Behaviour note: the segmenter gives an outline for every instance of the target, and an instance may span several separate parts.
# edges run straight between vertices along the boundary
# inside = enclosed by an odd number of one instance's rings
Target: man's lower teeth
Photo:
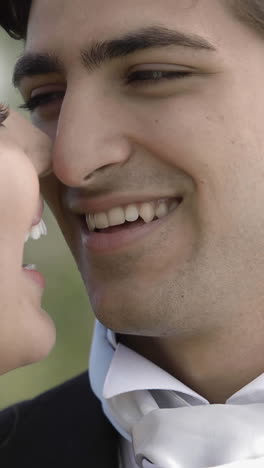
[[[144,221],[139,219],[133,222],[129,222],[127,221],[124,223],[119,225],[113,226],[109,226],[108,228],[102,229],[95,229],[95,232],[108,232],[113,230],[126,229],[132,227],[133,225],[146,224],[143,222]]]

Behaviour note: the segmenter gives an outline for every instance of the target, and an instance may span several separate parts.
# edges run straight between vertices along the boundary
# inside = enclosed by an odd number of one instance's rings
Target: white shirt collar
[[[168,390],[177,392],[185,398],[188,403],[193,404],[205,404],[209,402],[168,373],[147,359],[122,344],[118,344],[110,365],[104,384],[103,393],[104,398],[109,399],[123,393],[140,390]]]
[[[144,406],[153,406],[153,410],[157,402],[147,390],[159,390],[161,394],[166,396],[168,404],[174,407],[185,405],[207,405],[208,401],[178,380],[148,360],[132,350],[121,344],[116,344],[115,334],[107,329],[97,321],[95,325],[90,361],[90,379],[93,390],[101,401],[106,415],[117,429],[126,439],[130,440],[129,428],[119,416],[117,409],[123,405],[128,414],[135,402],[134,395],[137,394],[137,405],[141,405],[139,410],[144,412]],[[225,403],[232,404],[264,403],[264,373],[229,398]]]

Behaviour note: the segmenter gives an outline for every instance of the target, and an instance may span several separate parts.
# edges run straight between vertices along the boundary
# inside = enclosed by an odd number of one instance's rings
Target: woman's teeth
[[[37,266],[36,268],[36,265],[32,264],[23,264],[23,269],[30,271],[32,271],[36,270]]]
[[[176,209],[182,201],[179,199],[169,199],[135,204],[130,204],[125,207],[115,207],[106,212],[91,214],[86,214],[86,220],[89,231],[92,232],[96,229],[103,229],[124,224],[126,222],[132,222],[136,221],[140,218],[146,223],[150,223],[156,218],[160,219]]]
[[[30,238],[36,240],[37,240],[43,235],[47,235],[47,228],[42,218],[41,220],[37,225],[33,226],[32,227],[30,231],[26,236],[25,241],[26,243]]]
[[[31,237],[31,239],[38,240],[42,235],[46,236],[47,234],[47,228],[42,218],[39,223],[36,225],[32,226],[31,230],[30,231],[26,236],[25,240],[25,244]],[[33,271],[36,270],[36,265],[34,264],[23,264],[22,267],[25,270]]]

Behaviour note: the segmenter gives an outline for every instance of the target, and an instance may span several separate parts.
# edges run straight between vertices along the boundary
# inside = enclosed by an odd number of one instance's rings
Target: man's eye
[[[126,84],[131,84],[140,85],[143,81],[143,84],[146,83],[154,84],[163,81],[177,79],[182,79],[193,75],[193,72],[187,71],[166,70],[162,71],[156,70],[138,70],[129,74],[126,79]]]
[[[46,105],[55,101],[63,99],[65,92],[63,91],[57,91],[52,93],[40,94],[30,98],[24,104],[20,106],[21,109],[25,109],[31,112],[32,112],[38,108]]]

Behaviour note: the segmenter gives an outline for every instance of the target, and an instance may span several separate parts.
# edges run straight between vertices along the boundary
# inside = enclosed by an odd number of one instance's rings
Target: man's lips
[[[171,209],[168,210],[159,217],[152,215],[150,220],[146,221],[138,216],[137,219],[128,221],[122,221],[122,224],[113,224],[103,228],[91,228],[90,216],[88,217],[83,215],[78,217],[80,222],[82,243],[90,252],[104,252],[116,250],[122,248],[126,248],[132,245],[137,241],[152,233],[166,222],[178,209],[182,202],[182,198],[177,201],[172,198],[171,205]]]
[[[67,209],[73,213],[79,215],[84,215],[89,213],[94,214],[102,212],[106,212],[116,207],[122,206],[126,206],[132,204],[138,204],[148,202],[157,201],[163,199],[182,199],[183,197],[182,193],[178,192],[177,194],[173,193],[159,193],[158,195],[153,193],[145,194],[136,193],[130,194],[112,194],[108,196],[100,196],[92,198],[87,195],[82,197],[81,195],[77,194],[75,195],[70,192],[65,195],[64,203]]]

